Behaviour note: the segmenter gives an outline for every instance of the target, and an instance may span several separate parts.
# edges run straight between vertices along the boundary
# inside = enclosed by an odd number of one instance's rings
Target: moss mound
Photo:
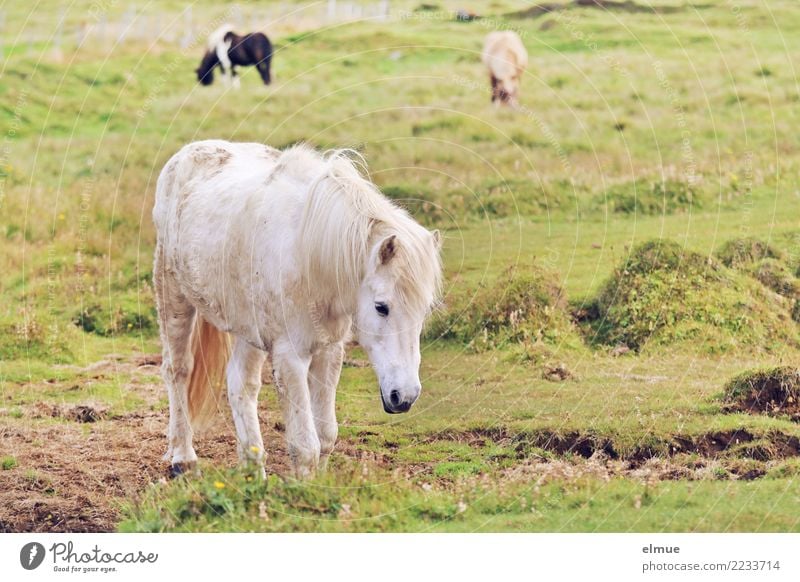
[[[574,327],[566,311],[566,298],[556,275],[535,265],[527,269],[509,268],[492,284],[480,286],[476,291],[462,294],[450,300],[447,309],[435,316],[427,332],[427,336],[458,340],[477,350],[491,349],[515,343],[530,345],[543,343],[552,345],[575,337]]]
[[[747,371],[733,378],[726,384],[724,392],[724,399],[727,411],[740,411],[755,414],[766,414],[776,416],[788,415],[794,420],[800,420],[800,370],[786,366],[772,368]]]
[[[758,262],[763,259],[782,259],[782,252],[765,242],[753,237],[746,237],[729,240],[718,250],[716,254],[719,259],[725,266],[736,268],[751,265]]]
[[[624,346],[640,351],[647,345],[665,345],[688,341],[699,342],[704,351],[715,352],[728,351],[739,347],[775,349],[787,344],[797,345],[797,328],[790,315],[791,306],[784,300],[765,291],[762,285],[746,275],[727,268],[715,260],[685,249],[675,242],[657,240],[640,244],[616,270],[600,290],[585,317],[593,343]]]

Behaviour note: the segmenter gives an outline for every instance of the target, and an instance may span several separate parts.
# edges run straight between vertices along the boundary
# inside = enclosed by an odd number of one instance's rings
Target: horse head
[[[202,85],[207,86],[213,84],[214,68],[219,62],[215,52],[211,51],[207,51],[204,56],[199,67],[195,71],[198,80]]]
[[[384,410],[390,414],[407,412],[419,396],[422,388],[419,377],[420,360],[420,338],[424,322],[436,295],[440,276],[439,254],[440,238],[438,231],[431,233],[417,225],[416,230],[385,236],[374,245],[370,253],[366,273],[359,290],[355,321],[359,342],[366,351],[377,376]]]

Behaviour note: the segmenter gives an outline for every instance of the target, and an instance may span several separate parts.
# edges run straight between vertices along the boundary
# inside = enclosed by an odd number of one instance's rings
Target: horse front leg
[[[222,75],[223,81],[226,88],[230,88],[232,83],[231,69],[221,65]]]
[[[340,377],[344,353],[342,342],[323,348],[312,356],[309,374],[309,388],[311,400],[311,406],[316,430],[320,445],[320,455],[319,470],[325,470],[330,455],[334,447],[338,434],[338,427],[335,408],[335,402],[336,390]]]
[[[262,476],[265,476],[264,464],[266,457],[257,412],[258,396],[261,386],[261,372],[266,356],[265,352],[251,346],[240,338],[236,338],[226,374],[228,397],[237,434],[237,447],[239,459],[242,464],[256,464]]]
[[[308,380],[311,356],[298,353],[290,341],[280,341],[274,345],[272,354],[274,380],[282,405],[288,451],[295,475],[300,479],[306,479],[313,476],[318,466],[320,454],[320,442],[314,423],[310,400]]]
[[[491,102],[495,105],[499,95],[499,83],[497,78],[491,73],[490,77],[492,93],[491,98]]]

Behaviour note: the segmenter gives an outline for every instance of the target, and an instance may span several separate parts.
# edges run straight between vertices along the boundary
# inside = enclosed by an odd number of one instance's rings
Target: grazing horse
[[[492,89],[492,102],[498,105],[502,104],[517,107],[520,79],[522,74],[528,63],[528,54],[519,36],[514,31],[495,31],[487,35],[482,55],[482,60],[489,70]]]
[[[211,140],[188,144],[168,161],[158,179],[153,217],[157,232],[154,278],[163,350],[162,374],[169,393],[168,457],[174,475],[193,468],[197,458],[192,443],[194,429],[202,425],[216,409],[224,382],[233,414],[240,460],[263,467],[265,455],[257,412],[262,366],[270,353],[275,387],[280,397],[289,454],[295,474],[302,479],[325,467],[336,438],[335,393],[342,365],[344,346],[352,328],[376,372],[384,411],[391,413],[407,412],[419,396],[420,337],[423,324],[440,290],[440,233],[428,231],[381,194],[359,171],[346,150],[321,155],[304,144],[282,151],[260,144]]]
[[[207,44],[207,50],[199,66],[196,70],[198,81],[204,85],[210,85],[213,81],[213,71],[216,66],[220,67],[227,85],[233,84],[238,89],[240,85],[235,66],[244,66],[255,65],[263,81],[267,85],[271,83],[270,69],[273,50],[269,39],[263,34],[259,32],[239,36],[233,32],[231,25],[224,25],[210,35]]]

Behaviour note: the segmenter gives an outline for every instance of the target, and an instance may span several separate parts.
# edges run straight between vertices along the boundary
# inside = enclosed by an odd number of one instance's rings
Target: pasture
[[[262,24],[275,48],[272,84],[265,88],[255,69],[241,69],[241,90],[198,85],[195,74],[206,38],[186,46],[148,38],[101,42],[92,35],[52,50],[57,19],[73,26],[93,18],[95,4],[81,0],[62,11],[49,0],[33,11],[19,2],[5,8],[0,83],[0,531],[800,531],[800,383],[790,367],[800,365],[800,190],[800,153],[795,130],[800,96],[793,57],[800,51],[800,16],[792,0],[640,0],[601,6],[553,0],[548,11],[510,0],[476,3],[481,20],[456,20],[457,2],[391,2],[389,18],[327,23],[310,18]],[[365,155],[373,182],[425,226],[443,231],[444,302],[425,329],[422,346],[422,396],[407,415],[384,414],[374,374],[359,346],[349,346],[337,398],[339,439],[326,474],[306,483],[290,479],[279,406],[267,373],[258,412],[268,456],[266,481],[237,466],[234,428],[228,409],[196,443],[203,476],[166,480],[167,397],[159,374],[160,350],[152,280],[155,233],[151,219],[156,177],[169,157],[187,142],[210,138],[259,142],[282,148],[303,141],[321,149],[350,146]],[[489,80],[480,58],[484,36],[497,28],[518,31],[530,57],[516,110],[491,106]],[[141,15],[180,27],[184,7],[173,2],[140,4]],[[754,370],[779,385],[775,398],[747,400],[757,385],[736,376]],[[224,21],[232,4],[201,2],[193,6],[195,20]],[[110,2],[101,9],[109,22],[129,8]],[[301,12],[325,3],[284,2]]]

